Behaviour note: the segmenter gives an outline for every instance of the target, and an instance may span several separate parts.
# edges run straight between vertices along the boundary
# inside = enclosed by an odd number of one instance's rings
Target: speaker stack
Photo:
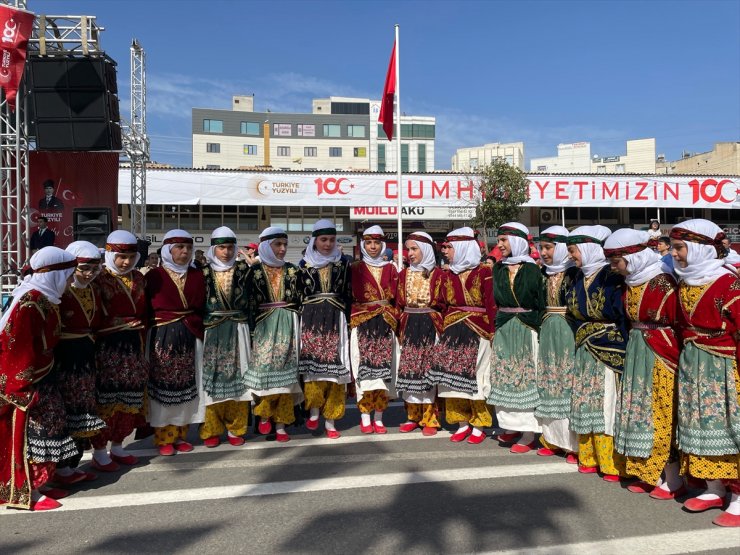
[[[102,207],[100,208],[77,208],[73,209],[73,231],[74,241],[83,240],[91,243],[100,248],[104,248],[106,244],[106,240],[112,229],[112,212],[110,207]]]

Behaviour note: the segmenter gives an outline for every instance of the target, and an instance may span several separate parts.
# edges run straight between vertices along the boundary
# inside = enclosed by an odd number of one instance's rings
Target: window
[[[323,124],[323,135],[326,137],[341,137],[341,126],[337,124]]]
[[[341,157],[342,155],[342,148],[340,147],[330,147],[329,150],[329,156],[332,157]]]
[[[297,135],[305,137],[315,137],[315,125],[311,124],[299,124],[295,127],[297,127]]]
[[[363,157],[363,158],[367,156],[366,149],[365,147],[356,147],[358,148],[354,148],[354,157]]]
[[[223,120],[219,120],[203,119],[203,131],[210,133],[223,133]]]
[[[403,139],[426,139],[435,137],[435,125],[419,124],[401,124],[401,134]],[[385,133],[381,124],[378,124],[378,138],[387,138]],[[395,133],[395,126],[394,128],[394,135]]]
[[[246,155],[257,155],[258,153],[258,149],[257,145],[243,145],[243,153]]]
[[[260,124],[256,122],[240,122],[240,133],[248,135],[259,136],[260,132]]]
[[[621,163],[622,164],[616,164],[615,167],[615,173],[625,173],[625,164]]]
[[[290,124],[277,123],[273,125],[273,136],[291,136],[292,132],[292,125]]]
[[[506,155],[505,158],[506,163],[510,166],[513,166],[514,162],[514,158],[513,155]]]
[[[366,135],[366,129],[364,125],[347,125],[347,132],[349,137],[360,138],[364,138]]]
[[[369,115],[369,103],[332,102],[331,105],[331,113],[334,114]]]
[[[545,165],[539,165],[541,166],[537,166],[536,171],[539,172],[546,172],[548,167]]]
[[[386,158],[385,153],[386,155],[385,145],[379,144],[378,147],[378,163],[377,172],[386,172]]]
[[[417,159],[418,159],[417,163],[418,167],[417,166],[417,171],[422,172],[426,172],[426,144],[418,144],[417,151]]]
[[[213,170],[215,170],[220,169],[220,165],[211,164],[207,164],[209,165],[206,165],[206,169]]]
[[[220,144],[218,143],[207,143],[206,148],[207,152],[212,153],[220,153]]]
[[[290,156],[290,147],[288,146],[278,146],[277,149],[277,156]]]
[[[409,172],[409,144],[401,144],[401,172]]]
[[[304,157],[316,157],[317,155],[317,147],[304,147]]]
[[[605,174],[606,172],[606,166],[604,165],[601,165],[597,166],[597,173],[601,173]]]
[[[472,171],[477,169],[478,167],[479,161],[478,163],[478,158],[470,158],[469,161],[469,170],[471,170]]]

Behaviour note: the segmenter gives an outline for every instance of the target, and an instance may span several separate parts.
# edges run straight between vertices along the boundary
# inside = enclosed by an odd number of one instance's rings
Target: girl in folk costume
[[[251,292],[249,299],[250,325],[253,330],[253,343],[252,356],[247,372],[247,383],[255,403],[254,414],[260,417],[259,432],[267,435],[271,430],[271,420],[276,424],[276,441],[283,442],[290,440],[284,426],[295,422],[294,405],[303,401],[303,393],[300,387],[298,369],[299,314],[301,303],[299,287],[299,271],[297,267],[284,261],[287,250],[287,234],[282,228],[270,227],[261,232],[258,250],[260,261],[252,266],[248,288]]]
[[[406,403],[407,421],[400,426],[399,431],[406,434],[421,426],[423,435],[435,435],[440,426],[435,405],[436,389],[430,374],[430,367],[435,357],[438,336],[442,334],[445,303],[442,290],[444,271],[436,267],[435,247],[431,236],[423,232],[414,232],[407,237],[405,245],[408,252],[410,266],[400,271],[397,304],[400,313],[398,334],[401,347],[396,388]]]
[[[559,450],[564,450],[568,453],[566,461],[573,464],[577,463],[578,440],[576,434],[570,430],[569,420],[575,360],[575,343],[572,330],[569,324],[565,299],[567,292],[572,286],[577,270],[568,254],[566,241],[569,233],[565,227],[553,226],[543,231],[539,238],[541,255],[544,265],[546,304],[539,336],[540,341],[537,374],[539,401],[535,414],[542,428],[541,442],[543,446],[536,453],[542,456],[552,456]]]
[[[65,404],[67,433],[76,441],[78,453],[69,460],[58,462],[54,480],[57,484],[71,484],[96,477],[77,468],[84,448],[89,448],[89,440],[107,425],[97,414],[96,391],[96,356],[94,335],[100,327],[102,319],[102,305],[99,293],[91,284],[101,270],[101,254],[96,246],[86,241],[76,241],[67,246],[66,251],[76,257],[77,265],[73,274],[73,281],[62,296],[59,308],[62,326],[60,340],[54,351],[55,365],[49,378],[59,390]]]
[[[649,247],[650,237],[647,232],[620,228],[605,241],[604,252],[611,262],[612,269],[625,277],[624,309],[631,326],[628,339],[616,413],[617,419],[615,446],[617,452],[626,456],[626,475],[639,477],[641,481],[628,486],[629,490],[637,493],[650,492],[651,497],[657,499],[671,499],[686,492],[679,473],[678,454],[674,447],[676,374],[679,355],[679,345],[675,330],[678,302],[676,281],[662,262],[660,255]]]
[[[60,503],[41,494],[38,489],[46,483],[54,472],[56,462],[74,456],[77,452],[74,440],[65,433],[65,412],[62,398],[54,384],[46,386],[46,380],[54,362],[53,350],[59,339],[61,329],[58,305],[76,265],[75,256],[55,247],[44,247],[31,257],[30,264],[34,273],[26,278],[13,293],[13,301],[0,320],[0,504],[7,503],[10,507],[35,510],[47,510],[59,507]]]
[[[501,226],[498,231],[498,247],[503,256],[501,262],[496,263],[493,269],[493,294],[497,308],[495,325],[496,333],[493,343],[493,355],[491,359],[490,392],[488,403],[495,406],[499,426],[508,432],[499,437],[501,442],[515,439],[511,432],[522,432],[519,441],[510,448],[512,453],[526,453],[535,447],[534,434],[541,431],[539,423],[534,413],[539,401],[537,382],[537,358],[538,334],[545,305],[545,291],[541,270],[530,256],[528,229],[520,223],[510,222]]]
[[[351,332],[351,359],[361,417],[361,433],[387,433],[382,421],[382,415],[388,404],[388,388],[395,372],[396,346],[395,334],[398,323],[397,311],[394,305],[398,286],[398,272],[391,262],[382,258],[386,246],[383,230],[378,226],[372,226],[364,231],[360,247],[364,259],[351,265],[351,277],[353,300],[350,324]],[[374,410],[374,419],[371,423],[371,414]]]
[[[145,355],[145,332],[148,315],[144,278],[135,267],[139,259],[136,237],[128,231],[116,230],[108,236],[105,249],[105,266],[93,285],[100,293],[102,304],[102,323],[97,335],[97,362],[98,366],[97,389],[98,414],[108,426],[92,439],[93,449],[93,464],[96,468],[111,471],[117,470],[119,464],[134,465],[139,460],[124,450],[122,442],[137,427],[145,424],[144,405],[144,395],[149,375],[149,365]]]
[[[341,437],[333,422],[344,415],[345,408],[346,386],[351,380],[347,318],[351,303],[351,276],[348,262],[342,258],[341,253],[336,244],[336,229],[333,222],[326,220],[320,220],[314,224],[312,235],[302,261],[301,290],[303,301],[299,366],[304,381],[305,407],[311,411],[306,426],[311,430],[318,429],[320,412],[324,416],[327,436],[332,439]]]
[[[147,390],[149,402],[149,420],[155,431],[154,441],[162,456],[173,456],[177,451],[188,452],[194,448],[186,440],[189,424],[203,422],[204,416],[198,393],[201,388],[196,370],[196,362],[202,355],[204,329],[202,315],[205,307],[206,291],[203,273],[191,265],[193,258],[193,239],[187,231],[177,229],[170,231],[165,235],[161,252],[163,265],[148,272],[146,276],[146,289],[153,318],[153,328],[150,332],[148,346],[151,364],[150,378]]]
[[[248,392],[246,373],[250,356],[250,335],[248,323],[248,309],[250,270],[246,262],[236,260],[236,235],[227,227],[218,227],[211,235],[211,245],[205,256],[208,262],[202,270],[206,287],[206,309],[204,323],[203,357],[200,363],[202,390],[200,394],[201,405],[205,405],[204,414],[205,422],[200,426],[199,434],[207,448],[219,446],[221,434],[226,430],[228,442],[234,446],[242,446],[247,429],[247,421],[250,397]]]
[[[453,249],[449,271],[443,275],[442,293],[447,305],[444,315],[443,328],[431,373],[432,383],[437,384],[439,398],[445,398],[445,415],[448,423],[460,425],[458,429],[451,437],[452,442],[461,442],[468,436],[468,443],[479,444],[486,438],[481,428],[491,426],[492,418],[486,403],[490,388],[491,341],[493,336],[495,312],[491,269],[481,262],[480,248],[470,227],[464,227],[448,233],[447,238]]]
[[[615,452],[613,439],[615,427],[616,404],[618,388],[618,376],[623,370],[626,339],[624,311],[622,298],[624,287],[624,277],[612,272],[603,252],[603,244],[611,232],[607,227],[597,225],[577,227],[568,236],[568,252],[579,269],[573,287],[565,296],[576,342],[575,373],[571,405],[571,429],[579,435],[579,472],[586,473],[602,472],[605,481],[618,482],[624,471],[624,458]]]
[[[712,522],[721,526],[740,526],[740,408],[738,364],[738,336],[740,328],[740,279],[724,266],[721,242],[724,235],[718,226],[708,220],[696,219],[677,224],[670,232],[675,271],[679,277],[680,318],[684,346],[679,359],[678,390],[678,423],[677,436],[683,474],[707,480],[707,492],[684,502],[684,508],[693,512],[724,507],[727,486],[731,493],[729,507]]]

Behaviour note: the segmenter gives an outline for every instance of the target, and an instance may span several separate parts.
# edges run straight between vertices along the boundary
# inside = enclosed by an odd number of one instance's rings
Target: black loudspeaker
[[[147,240],[141,239],[137,239],[137,249],[140,255],[140,258],[136,265],[137,268],[141,268],[146,264],[149,253],[149,249],[151,242]]]
[[[120,118],[115,61],[107,57],[97,58],[82,57],[52,58],[29,57],[26,66],[25,80],[29,104],[30,134],[35,137],[37,150],[68,150],[79,151],[122,150],[121,138]]]
[[[83,240],[88,241],[100,248],[105,248],[106,240],[112,229],[112,213],[110,208],[73,208],[73,232],[74,240]]]

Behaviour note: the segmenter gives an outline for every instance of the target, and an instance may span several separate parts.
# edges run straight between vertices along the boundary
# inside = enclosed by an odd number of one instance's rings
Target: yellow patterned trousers
[[[379,390],[365,391],[361,399],[359,399],[357,404],[361,413],[368,414],[374,411],[385,411],[388,405],[388,401],[387,392],[383,389]]]
[[[305,408],[309,410],[313,408],[319,408],[325,419],[334,420],[342,418],[345,412],[345,400],[346,396],[345,385],[327,381],[311,381],[304,383]]]
[[[579,450],[578,455],[580,465],[590,467],[598,467],[603,474],[625,476],[625,457],[614,450],[614,444],[613,437],[603,434],[597,434],[593,433],[589,434],[578,435]]]
[[[492,424],[492,417],[485,400],[473,400],[457,398],[446,398],[446,410],[445,414],[447,423],[452,424],[457,424],[466,422],[475,427],[479,428],[490,427]]]
[[[154,439],[153,439],[155,446],[159,446],[173,444],[179,440],[186,440],[187,433],[190,425],[179,426],[177,425],[168,425],[161,427],[155,427],[154,430]]]
[[[425,404],[415,403],[406,403],[407,417],[409,421],[418,423],[422,427],[427,427],[440,428],[441,426],[437,417],[437,411],[434,403]]]
[[[207,406],[205,412],[205,422],[200,425],[199,432],[200,439],[205,439],[223,434],[225,430],[236,436],[243,436],[247,431],[247,425],[249,406],[248,401],[238,401],[230,400]]]
[[[280,423],[288,425],[295,421],[293,395],[287,394],[277,394],[260,397],[255,397],[255,405],[253,411],[254,414],[262,419],[267,420],[271,419],[274,423]]]

